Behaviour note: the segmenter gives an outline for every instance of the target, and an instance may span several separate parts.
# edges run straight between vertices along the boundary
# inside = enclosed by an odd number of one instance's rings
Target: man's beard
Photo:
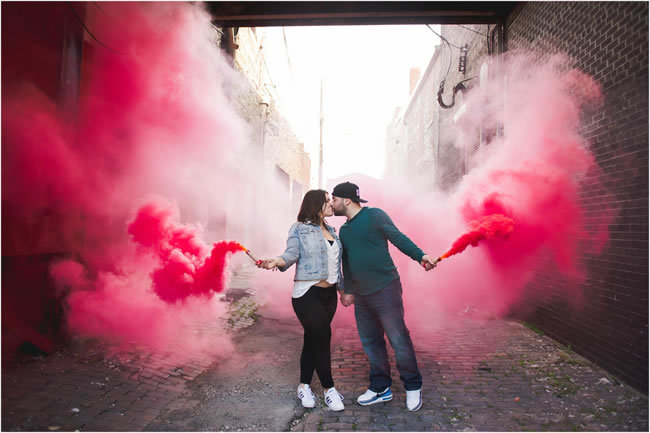
[[[345,216],[345,209],[342,210],[334,209],[333,208],[334,216]]]

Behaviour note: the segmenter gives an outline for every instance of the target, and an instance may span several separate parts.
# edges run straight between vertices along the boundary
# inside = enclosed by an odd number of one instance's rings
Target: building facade
[[[298,139],[282,112],[281,101],[275,89],[275,85],[267,67],[264,40],[254,28],[225,28],[217,30],[220,46],[241,78],[240,83],[231,91],[230,100],[238,114],[248,126],[247,152],[242,158],[255,159],[261,171],[246,174],[248,181],[234,190],[225,192],[225,212],[208,221],[207,234],[221,238],[230,238],[234,232],[245,243],[252,245],[261,250],[273,249],[278,240],[262,239],[255,235],[255,229],[262,220],[270,218],[288,224],[295,219],[303,196],[310,187],[311,162],[302,142]],[[272,197],[276,205],[270,207],[261,201],[259,197]]]
[[[233,59],[235,68],[241,71],[251,86],[234,100],[240,114],[250,124],[253,131],[251,145],[259,147],[263,153],[265,164],[276,173],[277,178],[286,190],[292,203],[299,202],[309,187],[311,161],[304,149],[304,145],[297,137],[282,112],[280,100],[265,60],[264,40],[258,36],[255,28],[240,28],[234,36],[234,40],[237,47],[234,51]]]

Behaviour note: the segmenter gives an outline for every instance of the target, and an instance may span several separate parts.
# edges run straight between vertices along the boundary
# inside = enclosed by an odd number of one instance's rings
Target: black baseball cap
[[[355,202],[367,203],[367,200],[360,199],[359,187],[355,184],[349,182],[345,182],[339,184],[335,186],[333,190],[332,195],[337,197],[350,199]]]

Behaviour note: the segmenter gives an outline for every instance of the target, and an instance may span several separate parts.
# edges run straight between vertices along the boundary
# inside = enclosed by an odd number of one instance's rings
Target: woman
[[[337,288],[342,291],[340,267],[342,251],[342,247],[334,228],[326,224],[325,217],[332,216],[333,212],[328,193],[323,190],[310,190],[304,196],[297,219],[290,229],[285,252],[279,257],[262,259],[258,267],[266,269],[278,268],[283,272],[296,263],[296,270],[292,294],[292,302],[293,308],[304,330],[304,341],[300,361],[300,383],[297,394],[304,407],[311,408],[315,406],[315,398],[309,385],[315,369],[325,392],[325,401],[332,411],[340,411],[344,409],[343,396],[336,391],[332,377],[330,353],[331,330],[330,325],[337,307]]]

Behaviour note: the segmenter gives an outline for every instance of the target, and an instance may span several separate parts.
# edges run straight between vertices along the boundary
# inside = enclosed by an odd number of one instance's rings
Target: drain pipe
[[[505,27],[505,17],[499,17],[496,24],[497,38],[497,78],[500,82],[502,90],[499,113],[497,119],[497,129],[496,134],[498,139],[502,139],[504,135],[504,122],[503,120],[505,116],[505,93],[506,79],[503,67],[503,56],[507,49],[507,45]]]

